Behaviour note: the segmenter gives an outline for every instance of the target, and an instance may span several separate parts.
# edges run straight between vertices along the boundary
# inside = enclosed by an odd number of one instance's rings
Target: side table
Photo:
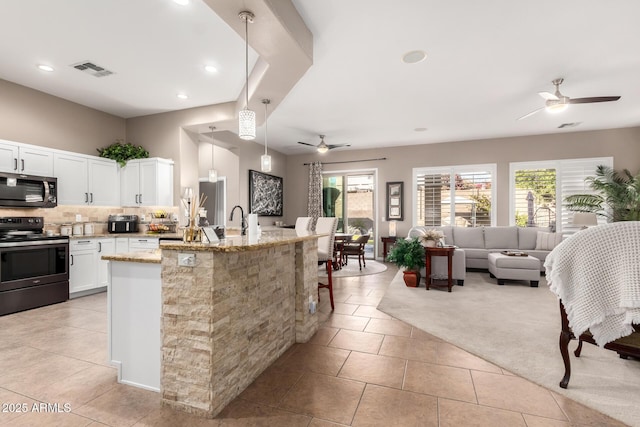
[[[383,236],[382,235],[381,240],[383,243],[383,260],[386,260],[388,253],[388,249],[394,245],[398,238],[397,236]]]
[[[426,289],[429,290],[432,283],[431,272],[432,256],[446,256],[448,265],[447,280],[447,284],[448,292],[451,292],[452,286],[452,260],[455,249],[454,247],[425,247],[426,267]],[[440,286],[435,284],[432,286]]]

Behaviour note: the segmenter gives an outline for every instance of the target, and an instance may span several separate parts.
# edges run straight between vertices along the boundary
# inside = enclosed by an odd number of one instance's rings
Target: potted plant
[[[425,234],[420,237],[425,246],[429,247],[433,247],[437,246],[437,242],[438,242],[445,236],[442,232],[434,229],[430,229],[425,232]]]
[[[123,168],[128,160],[135,159],[148,158],[150,153],[141,146],[136,146],[128,142],[124,144],[124,140],[117,139],[116,142],[102,149],[96,149],[99,153],[100,157],[108,158],[117,161],[120,166]]]
[[[633,175],[626,168],[620,173],[607,166],[599,165],[596,170],[596,177],[586,177],[585,181],[594,190],[600,194],[579,194],[566,197],[564,201],[567,209],[576,212],[589,212],[606,217],[610,222],[625,221],[640,221],[640,173]]]
[[[418,238],[411,239],[402,239],[398,240],[388,256],[387,261],[395,263],[398,267],[404,267],[403,276],[406,286],[411,287],[417,287],[420,279],[420,268],[425,266],[425,250]]]

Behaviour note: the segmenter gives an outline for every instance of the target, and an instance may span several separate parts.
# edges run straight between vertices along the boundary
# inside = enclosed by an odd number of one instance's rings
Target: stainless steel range
[[[69,239],[65,236],[46,236],[43,232],[44,221],[42,217],[1,217],[0,222],[0,315],[7,314],[65,301],[69,298]]]

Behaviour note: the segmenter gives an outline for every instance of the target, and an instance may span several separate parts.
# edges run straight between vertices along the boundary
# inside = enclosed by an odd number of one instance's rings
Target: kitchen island
[[[160,386],[162,403],[173,408],[212,418],[218,413],[294,343],[308,341],[318,329],[317,313],[309,313],[310,301],[317,299],[317,234],[298,235],[294,230],[275,230],[263,233],[260,238],[230,237],[216,244],[165,242],[160,244],[161,298]],[[136,262],[125,255],[104,257],[113,261],[125,263]],[[148,305],[156,305],[151,299]]]

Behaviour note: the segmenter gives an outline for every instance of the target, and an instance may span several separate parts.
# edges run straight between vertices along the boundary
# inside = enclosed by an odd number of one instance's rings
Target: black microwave
[[[0,172],[0,207],[21,207],[44,208],[52,208],[57,206],[57,178],[53,177],[44,177]]]

